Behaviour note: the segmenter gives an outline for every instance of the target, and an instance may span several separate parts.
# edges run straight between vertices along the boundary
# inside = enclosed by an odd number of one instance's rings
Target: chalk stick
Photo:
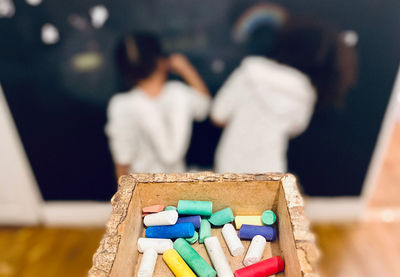
[[[261,216],[236,216],[235,219],[235,223],[236,229],[240,229],[242,225],[242,224],[255,225],[262,226],[264,225],[262,221]]]
[[[199,233],[199,243],[204,243],[204,239],[211,236],[211,226],[208,220],[206,219],[202,219],[201,222]]]
[[[181,238],[178,238],[174,243],[174,248],[194,272],[196,274],[201,277],[216,277],[216,272],[198,253],[192,248],[188,242]]]
[[[276,238],[276,231],[275,227],[271,226],[259,226],[243,224],[238,233],[239,238],[245,240],[249,240],[253,239],[254,236],[259,235],[263,236],[267,241],[274,241]]]
[[[227,223],[229,223],[233,221],[234,220],[234,216],[232,211],[230,207],[223,209],[212,214],[210,218],[208,219],[210,223],[214,225],[215,226],[221,226]]]
[[[178,209],[174,206],[168,206],[167,207],[166,206],[164,210],[166,211],[171,210],[176,210]]]
[[[166,251],[163,255],[163,259],[164,261],[168,266],[176,277],[196,277],[196,276],[193,272],[178,253],[175,249],[171,249]]]
[[[153,249],[159,254],[163,254],[166,250],[171,249],[173,248],[173,244],[172,240],[168,239],[163,239],[143,238],[139,238],[137,244],[138,250],[141,254],[142,253],[147,249]]]
[[[157,253],[154,249],[150,249],[150,248],[145,250],[142,257],[140,266],[138,272],[138,277],[152,277],[157,259]]]
[[[219,242],[217,237],[213,236],[215,237],[209,237],[204,240],[204,243],[206,247],[208,254],[217,273],[218,277],[233,277],[233,273],[231,269],[228,261],[225,255]]]
[[[192,223],[180,223],[180,224],[160,226],[152,226],[147,228],[145,232],[147,238],[163,238],[167,239],[182,238],[189,238],[193,236],[194,234],[194,227]]]
[[[172,211],[164,211],[152,214],[150,214],[144,217],[144,224],[149,227],[150,226],[172,225],[176,224],[176,223],[178,219],[178,214],[176,211],[170,210]]]
[[[249,266],[258,262],[262,260],[263,255],[266,244],[266,240],[263,236],[257,235],[255,236],[254,236],[249,247],[246,255],[244,259],[243,263],[245,266]]]
[[[193,237],[189,238],[185,238],[185,240],[191,244],[193,244],[197,242],[199,237],[198,231],[197,233],[195,230]]]
[[[179,214],[186,215],[196,215],[207,216],[211,216],[212,212],[212,202],[210,201],[203,201],[183,200],[179,200],[177,209]]]
[[[244,247],[241,241],[237,235],[236,231],[233,226],[232,224],[225,224],[221,231],[225,241],[229,249],[232,256],[238,256],[243,254],[244,252]]]
[[[164,210],[164,205],[151,205],[153,206],[149,206],[142,208],[142,212],[145,213],[155,213],[160,212]]]
[[[190,222],[194,224],[195,229],[199,229],[200,228],[201,220],[201,216],[197,215],[193,215],[195,216],[180,216],[177,221],[176,223],[181,223]]]
[[[283,259],[279,256],[276,256],[271,258],[246,267],[240,269],[234,272],[234,276],[237,277],[264,277],[279,273],[279,272],[283,272],[285,267]]]
[[[276,221],[276,216],[274,212],[270,210],[265,210],[267,211],[264,211],[261,217],[262,218],[262,222],[266,225],[273,225]]]

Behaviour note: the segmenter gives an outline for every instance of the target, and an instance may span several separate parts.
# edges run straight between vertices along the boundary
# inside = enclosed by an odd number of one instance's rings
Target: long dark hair
[[[357,55],[354,47],[347,45],[336,29],[320,21],[295,18],[288,21],[280,30],[278,34],[278,39],[270,57],[281,63],[294,67],[309,76],[318,93],[318,102],[321,104],[328,104],[333,103],[338,105],[342,105],[349,89],[355,82],[357,74]]]
[[[155,35],[148,33],[136,33],[132,32],[124,36],[119,42],[116,48],[116,56],[117,66],[123,83],[123,87],[127,89],[131,88],[136,85],[139,81],[148,77],[154,72],[157,66],[158,59],[165,56],[159,40]]]

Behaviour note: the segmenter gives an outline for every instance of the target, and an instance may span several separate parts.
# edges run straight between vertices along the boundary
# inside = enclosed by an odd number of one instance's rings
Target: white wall
[[[0,224],[34,224],[39,222],[40,218],[40,206],[42,202],[41,196],[21,142],[1,87],[0,85]]]

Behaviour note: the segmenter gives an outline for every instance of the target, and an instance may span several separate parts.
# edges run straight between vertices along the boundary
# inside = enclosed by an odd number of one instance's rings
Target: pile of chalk
[[[212,277],[216,276],[223,277],[265,277],[284,271],[284,262],[281,257],[277,256],[261,261],[267,241],[274,241],[276,237],[276,215],[269,209],[259,216],[234,216],[233,211],[229,207],[213,213],[213,206],[211,201],[179,200],[177,207],[169,206],[164,209],[164,205],[156,205],[143,208],[144,224],[147,227],[145,231],[146,238],[138,238],[138,251],[143,254],[138,273],[138,277],[149,277],[153,276],[158,254],[163,254],[163,260],[176,277],[191,277],[195,276],[206,277]],[[252,240],[243,261],[244,267],[237,270],[233,273],[227,258],[217,237],[211,235],[211,227],[222,227],[221,232],[227,246],[232,256],[240,256],[244,254],[245,250],[241,240]],[[213,266],[212,268],[197,252],[191,245],[197,242],[204,244]],[[233,221],[238,231],[234,230]]]

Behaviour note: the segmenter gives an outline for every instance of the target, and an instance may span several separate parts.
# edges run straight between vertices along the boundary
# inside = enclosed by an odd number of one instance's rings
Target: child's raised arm
[[[169,62],[170,70],[174,73],[182,77],[187,84],[205,95],[210,96],[210,93],[206,85],[201,77],[195,68],[185,56],[181,54],[172,54],[169,58]]]

